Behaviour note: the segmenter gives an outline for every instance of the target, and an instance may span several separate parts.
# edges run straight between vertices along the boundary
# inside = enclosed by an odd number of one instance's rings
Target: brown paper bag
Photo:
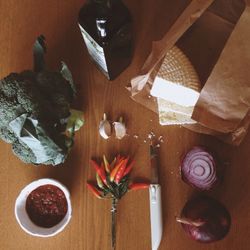
[[[190,30],[186,32],[177,44],[185,53],[189,58],[197,70],[202,83],[205,83],[193,113],[192,119],[196,120],[198,124],[184,126],[197,132],[215,135],[228,142],[237,145],[240,143],[246,134],[250,121],[250,87],[249,78],[250,54],[247,47],[250,36],[249,30],[250,24],[250,6],[248,1],[245,11],[241,14],[245,7],[243,1],[233,1],[217,0],[202,16],[193,26]],[[171,48],[171,42],[175,43],[181,35],[190,25],[186,25],[183,15],[187,18],[192,2],[179,18],[162,40],[154,43],[152,51],[142,69],[142,74],[132,80],[131,85],[132,98],[152,110],[157,112],[157,104],[153,99],[148,97],[155,76],[159,67],[159,60],[164,56],[167,49]],[[205,36],[210,34],[214,36],[210,37]],[[211,47],[216,49],[211,51]]]
[[[153,41],[152,48],[151,52],[143,66],[140,72],[140,75],[136,77],[131,80],[131,86],[129,89],[131,92],[133,98],[147,85],[151,88],[154,78],[159,68],[159,64],[164,57],[166,53],[177,41],[183,34],[202,14],[209,6],[214,0],[192,0],[191,2],[180,15],[172,26],[162,39],[159,41]],[[141,98],[136,98],[135,100],[140,102],[139,99]],[[149,109],[156,111],[155,109],[151,108]],[[183,8],[185,5],[183,2]],[[145,104],[142,102],[143,106]],[[141,94],[138,96],[142,96]],[[171,13],[168,14],[171,15]]]

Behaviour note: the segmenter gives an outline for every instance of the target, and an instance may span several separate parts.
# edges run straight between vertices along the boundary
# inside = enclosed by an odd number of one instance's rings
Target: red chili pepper
[[[118,163],[121,159],[120,153],[116,158],[116,163]]]
[[[105,167],[103,162],[102,162],[100,167],[104,172],[105,175]]]
[[[117,164],[112,171],[110,175],[110,181],[113,182],[116,175],[119,169],[123,164],[125,160],[121,159]]]
[[[149,187],[151,185],[148,183],[134,183],[130,184],[128,188],[130,189],[128,190],[136,190],[145,189]]]
[[[102,199],[103,198],[100,192],[93,184],[87,183],[87,186],[88,188],[97,198]]]
[[[109,173],[110,173],[110,165],[108,161],[107,160],[105,155],[103,155],[103,160],[106,172]]]
[[[95,169],[98,174],[105,185],[107,185],[106,175],[103,167],[101,167],[93,160],[89,161],[93,164],[92,165]]]
[[[119,183],[123,176],[124,172],[126,168],[127,162],[128,164],[129,157],[127,157],[124,161],[123,163],[118,170],[115,176],[115,183],[119,184]]]
[[[132,161],[126,168],[123,174],[123,177],[129,174],[131,171],[135,163],[135,161]]]

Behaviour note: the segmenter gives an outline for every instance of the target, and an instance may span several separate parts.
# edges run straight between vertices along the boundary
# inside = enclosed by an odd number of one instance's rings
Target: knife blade
[[[161,241],[163,228],[162,223],[162,214],[161,193],[161,186],[159,185],[158,168],[158,157],[156,147],[154,147],[151,142],[150,149],[151,173],[151,184],[149,188],[150,207],[150,211],[151,233],[151,242],[152,250],[157,250],[159,246]]]

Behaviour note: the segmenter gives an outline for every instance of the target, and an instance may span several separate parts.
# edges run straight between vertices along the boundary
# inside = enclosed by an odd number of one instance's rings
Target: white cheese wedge
[[[167,53],[165,58],[155,79],[153,86],[150,92],[152,96],[157,97],[158,103],[159,120],[161,125],[188,124],[196,122],[191,119],[192,113],[195,105],[198,100],[200,92],[200,82],[196,72],[188,58],[183,54],[181,50],[175,46]]]

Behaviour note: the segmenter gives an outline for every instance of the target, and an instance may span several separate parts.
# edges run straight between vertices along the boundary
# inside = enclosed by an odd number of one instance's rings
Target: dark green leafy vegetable
[[[13,153],[26,163],[41,164],[47,164],[57,165],[63,162],[67,156],[69,151],[73,144],[74,132],[79,129],[83,124],[83,116],[81,111],[69,109],[76,93],[71,73],[65,63],[62,63],[62,72],[54,72],[46,70],[44,60],[45,46],[44,37],[40,36],[36,41],[33,48],[34,58],[34,71],[28,70],[18,73],[12,73],[0,81],[0,138],[7,142],[12,144]]]

